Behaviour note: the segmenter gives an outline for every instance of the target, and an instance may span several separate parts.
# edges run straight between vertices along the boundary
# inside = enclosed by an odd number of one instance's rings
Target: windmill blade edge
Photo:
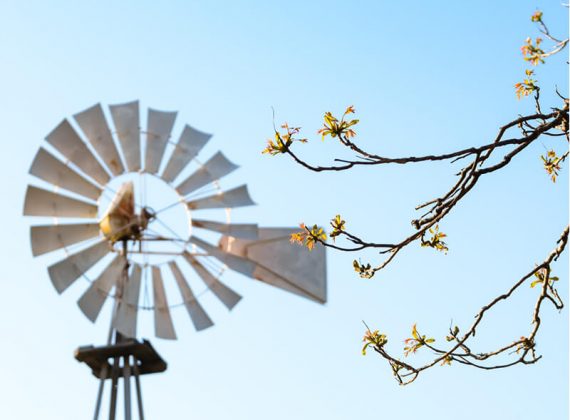
[[[122,162],[102,108],[101,104],[98,103],[74,115],[74,118],[77,123],[91,144],[113,175],[117,176],[124,173],[125,169]]]
[[[110,252],[109,247],[106,241],[101,241],[58,262],[48,267],[48,271],[51,281],[58,293],[62,293],[83,274]]]
[[[97,237],[99,234],[99,225],[95,223],[86,223],[84,224],[54,225],[32,226],[30,231],[32,252],[33,256],[38,256],[53,251],[84,241]]]
[[[114,123],[121,148],[127,165],[128,171],[135,172],[141,169],[141,152],[140,129],[140,124],[139,101],[133,101],[127,103],[112,105],[109,106],[112,118]]]
[[[225,305],[228,310],[232,310],[243,297],[222,282],[209,271],[195,258],[186,251],[183,256],[190,265],[208,287],[213,294]]]
[[[186,206],[191,210],[195,210],[219,208],[232,208],[248,206],[257,204],[251,199],[246,184],[233,189],[214,195],[194,200],[188,201]]]
[[[185,196],[201,188],[218,180],[236,170],[239,166],[234,164],[226,158],[224,154],[219,151],[206,162],[196,171],[187,178],[179,185],[176,188],[180,195]]]
[[[114,327],[123,335],[129,338],[136,338],[137,326],[138,303],[141,285],[142,267],[138,264],[134,264],[132,272],[128,277],[126,284],[123,284],[123,294],[118,304],[116,316],[113,321]]]
[[[192,218],[191,222],[193,227],[204,229],[224,234],[225,235],[240,238],[253,240],[258,238],[258,224],[243,224],[223,223],[212,221]]]
[[[80,298],[78,301],[78,305],[83,313],[91,322],[95,322],[105,302],[109,296],[112,287],[116,285],[119,280],[123,270],[125,262],[121,256],[117,255],[115,258],[105,269]]]
[[[161,176],[166,182],[170,182],[174,181],[186,167],[194,157],[195,158],[212,136],[212,135],[200,131],[188,125],[186,125],[183,130],[166,166]]]
[[[160,268],[153,266],[152,269],[153,294],[154,310],[155,332],[156,336],[163,339],[176,340],[177,338],[170,312]]]
[[[69,197],[55,193],[30,185],[28,185],[25,198],[23,214],[27,216],[60,217],[85,218],[95,219],[97,216],[98,209],[95,205]]]
[[[171,134],[172,129],[174,125],[177,114],[177,112],[160,111],[149,108],[148,111],[147,124],[145,160],[145,171],[154,174],[158,172],[162,161],[166,146]]]
[[[174,276],[188,313],[193,323],[196,330],[199,331],[206,329],[214,325],[213,322],[196,298],[191,289],[186,279],[175,261],[168,262],[168,264]]]
[[[65,118],[53,131],[46,136],[46,141],[49,143],[87,175],[97,181],[100,185],[104,185],[110,180],[110,176],[97,160],[79,136],[75,130]]]
[[[46,182],[83,196],[96,202],[103,190],[96,186],[84,178],[79,174],[59,160],[43,148],[41,147],[36,155],[29,171],[30,174]]]

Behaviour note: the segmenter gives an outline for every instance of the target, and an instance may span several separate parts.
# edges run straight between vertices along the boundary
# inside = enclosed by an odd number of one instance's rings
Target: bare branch
[[[556,261],[565,249],[568,241],[569,227],[566,226],[559,238],[555,247],[544,261],[514,283],[508,291],[494,298],[475,315],[475,320],[462,337],[450,329],[451,337],[454,344],[447,350],[441,349],[425,341],[421,345],[431,350],[436,356],[433,360],[419,367],[415,367],[392,356],[386,350],[386,345],[373,345],[374,350],[391,364],[396,363],[401,367],[395,374],[396,378],[400,384],[405,385],[414,381],[420,373],[435,366],[439,363],[449,363],[453,361],[478,368],[488,370],[505,368],[519,364],[529,364],[536,363],[542,357],[535,354],[535,340],[541,324],[540,312],[545,299],[553,303],[556,309],[562,309],[563,303],[552,285],[551,264]],[[533,309],[531,323],[533,327],[528,336],[517,339],[495,350],[482,353],[474,353],[466,344],[475,338],[477,329],[487,313],[498,304],[509,299],[519,287],[533,277],[537,277],[541,285],[540,292]],[[513,350],[509,355],[516,354],[513,361],[494,364],[484,364],[480,363],[503,354],[509,350]]]

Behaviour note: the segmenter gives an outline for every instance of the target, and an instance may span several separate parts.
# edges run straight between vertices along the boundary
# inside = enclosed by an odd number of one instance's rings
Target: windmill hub
[[[106,237],[118,253],[122,250],[123,244],[127,245],[129,254],[135,263],[152,265],[165,263],[174,259],[178,255],[187,243],[191,233],[191,220],[190,211],[176,191],[169,185],[159,178],[151,174],[143,173],[128,173],[111,180],[106,186],[98,204],[98,212],[100,231]],[[153,194],[144,193],[150,190]]]

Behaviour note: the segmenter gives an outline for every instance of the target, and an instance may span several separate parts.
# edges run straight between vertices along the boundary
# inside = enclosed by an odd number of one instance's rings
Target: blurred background
[[[411,232],[415,206],[448,191],[462,162],[358,169],[344,173],[311,174],[283,156],[269,157],[260,153],[273,132],[272,106],[276,122],[300,126],[310,142],[295,149],[310,162],[326,163],[343,152],[330,138],[322,143],[317,133],[325,110],[340,115],[349,104],[355,106],[359,120],[356,141],[366,150],[392,157],[444,152],[491,142],[500,126],[533,109],[533,100],[516,100],[513,85],[522,79],[526,67],[519,50],[526,37],[539,35],[529,16],[539,7],[552,33],[564,37],[568,32],[568,10],[557,2],[504,1],[462,2],[315,1],[97,2],[0,2],[0,83],[2,235],[0,250],[2,292],[0,302],[0,418],[74,420],[92,417],[98,382],[72,355],[79,345],[105,343],[110,311],[105,307],[97,324],[91,324],[76,307],[80,287],[58,296],[47,275],[48,259],[31,257],[28,220],[21,215],[30,163],[46,135],[63,119],[100,101],[105,105],[140,99],[142,107],[179,111],[174,133],[187,123],[214,136],[200,155],[208,157],[220,149],[241,168],[221,182],[225,188],[247,183],[257,206],[233,211],[234,222],[257,222],[262,226],[296,226],[300,222],[324,224],[341,213],[351,231],[374,241],[396,241]],[[451,322],[467,328],[478,309],[547,257],[568,219],[568,179],[566,167],[553,185],[539,160],[552,143],[562,150],[564,140],[547,138],[536,143],[503,170],[484,179],[442,224],[451,251],[446,255],[412,245],[389,266],[370,280],[360,279],[352,268],[353,255],[328,252],[328,302],[324,307],[230,272],[222,279],[245,297],[230,314],[204,298],[216,326],[197,334],[182,307],[173,312],[179,338],[175,343],[153,338],[153,344],[170,365],[166,373],[142,379],[146,419],[356,419],[361,418],[436,419],[551,419],[568,417],[568,314],[544,305],[537,349],[544,357],[539,363],[490,373],[459,366],[432,368],[407,388],[398,387],[386,362],[375,355],[361,356],[362,321],[388,335],[390,350],[398,354],[415,321],[424,332],[442,341]],[[537,290],[526,287],[511,301],[499,307],[478,331],[477,352],[528,334]],[[567,50],[536,69],[544,107],[561,106],[553,87],[568,95]],[[554,266],[561,298],[568,300],[568,252]],[[152,338],[152,324],[145,313],[140,335]],[[378,260],[374,252],[359,255],[363,262]],[[412,356],[419,362],[427,354]]]

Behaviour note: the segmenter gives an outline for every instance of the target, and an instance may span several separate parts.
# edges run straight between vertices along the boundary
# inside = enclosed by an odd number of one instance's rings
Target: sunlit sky
[[[462,163],[354,169],[351,173],[313,174],[283,156],[269,157],[260,154],[272,132],[272,106],[278,122],[301,126],[311,141],[297,149],[308,161],[325,163],[342,152],[332,141],[321,142],[317,134],[324,111],[340,112],[354,104],[359,119],[357,142],[367,150],[390,156],[443,152],[491,141],[500,125],[533,110],[532,100],[516,100],[513,87],[525,72],[520,47],[527,36],[538,34],[529,17],[539,7],[554,34],[568,34],[568,11],[556,1],[457,2],[317,1],[286,1],[56,2],[1,2],[0,116],[4,130],[0,158],[3,232],[0,253],[3,287],[0,322],[0,419],[91,419],[98,382],[72,355],[79,345],[105,343],[111,305],[107,305],[96,325],[87,320],[75,305],[82,286],[58,296],[45,270],[50,258],[32,258],[29,240],[30,219],[21,216],[26,185],[34,180],[27,172],[37,150],[60,120],[99,102],[108,105],[139,99],[143,109],[179,110],[176,131],[186,123],[214,135],[201,154],[204,160],[220,150],[241,168],[221,182],[224,189],[247,183],[257,206],[234,210],[233,220],[269,226],[296,226],[300,221],[323,224],[340,212],[351,230],[375,241],[395,241],[410,233],[415,206],[439,195],[451,186]],[[362,321],[388,334],[390,350],[398,355],[413,323],[442,341],[451,322],[466,327],[483,304],[502,292],[549,253],[568,219],[568,172],[565,167],[556,185],[551,183],[538,158],[550,145],[564,149],[563,140],[546,138],[533,145],[504,170],[482,181],[442,224],[451,250],[445,255],[411,245],[388,268],[370,280],[360,279],[352,269],[353,255],[328,252],[328,302],[323,306],[230,272],[223,279],[245,298],[229,313],[206,294],[203,299],[217,325],[197,334],[182,307],[173,311],[179,339],[174,342],[153,338],[151,316],[142,316],[141,337],[148,337],[170,366],[165,373],[142,378],[147,419],[357,419],[361,418],[432,419],[559,419],[568,417],[568,312],[544,306],[537,351],[544,356],[536,365],[486,372],[459,366],[433,368],[408,387],[398,387],[387,364],[375,355],[361,356]],[[500,307],[478,333],[474,350],[484,351],[527,334],[537,290],[526,287],[514,300]],[[537,70],[545,108],[559,105],[553,86],[568,95],[567,50]],[[563,299],[568,300],[568,253],[554,267]],[[358,255],[365,261],[378,261],[374,252]]]

